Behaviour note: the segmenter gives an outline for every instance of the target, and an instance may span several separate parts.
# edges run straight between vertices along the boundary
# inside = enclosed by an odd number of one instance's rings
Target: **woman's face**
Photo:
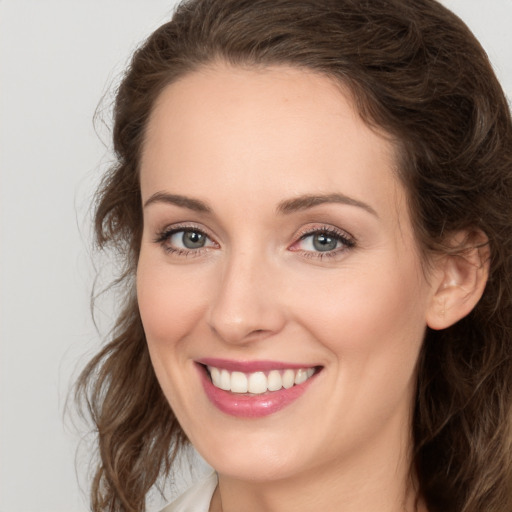
[[[241,69],[218,65],[189,75],[164,89],[149,120],[141,166],[141,188],[144,207],[144,230],[137,276],[138,300],[151,357],[160,385],[189,439],[212,466],[224,475],[260,481],[325,470],[351,468],[356,472],[360,461],[388,470],[389,454],[407,454],[416,365],[433,291],[425,278],[413,236],[403,188],[395,176],[395,156],[390,142],[367,127],[356,113],[348,96],[327,78],[293,68]]]

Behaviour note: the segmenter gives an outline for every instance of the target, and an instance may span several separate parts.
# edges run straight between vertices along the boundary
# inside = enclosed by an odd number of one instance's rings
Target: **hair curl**
[[[85,401],[97,429],[101,460],[92,485],[91,501],[94,512],[145,511],[145,495],[160,475],[168,474],[175,455],[186,439],[162,393],[152,369],[133,288],[142,230],[142,216],[138,170],[147,122],[157,97],[166,85],[218,59],[236,65],[293,65],[323,74],[348,87],[365,122],[388,133],[400,145],[400,178],[408,193],[409,207],[418,241],[425,255],[451,250],[443,245],[448,232],[481,230],[487,236],[491,255],[489,279],[482,299],[468,316],[442,332],[427,329],[418,369],[417,394],[413,418],[414,470],[430,512],[509,512],[512,508],[512,127],[508,104],[483,49],[461,20],[434,0],[196,0],[180,4],[171,21],[158,28],[135,53],[119,88],[114,111],[114,146],[117,162],[106,176],[97,194],[95,226],[98,247],[118,250],[126,264],[119,281],[127,282],[126,302],[116,324],[113,338],[87,366],[78,381],[77,398]]]

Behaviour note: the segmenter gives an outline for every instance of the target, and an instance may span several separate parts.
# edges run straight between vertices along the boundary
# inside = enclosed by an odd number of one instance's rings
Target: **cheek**
[[[146,256],[142,251],[137,270],[137,295],[140,313],[151,359],[159,383],[173,411],[184,423],[184,428],[187,423],[187,410],[192,406],[200,408],[202,404],[195,404],[200,394],[198,389],[189,384],[190,368],[189,335],[195,331],[204,309],[204,300],[198,299],[203,295],[194,282],[181,270],[172,269],[168,264],[158,262],[158,258]]]
[[[374,425],[387,425],[391,416],[400,417],[408,413],[412,398],[417,362],[425,331],[424,311],[424,296],[418,286],[414,272],[394,272],[390,266],[387,273],[381,270],[354,273],[358,278],[350,278],[349,274],[317,288],[315,293],[302,301],[300,316],[304,319],[302,325],[330,352],[331,383],[335,404],[332,408],[333,424],[343,425],[347,418],[357,427],[356,439],[364,440],[374,434]]]
[[[190,327],[197,321],[205,307],[205,300],[200,298],[205,296],[197,288],[199,280],[190,281],[183,272],[171,272],[169,266],[157,263],[153,264],[141,255],[137,272],[137,297],[142,321],[146,335],[149,344],[159,346],[177,342],[190,331]]]
[[[307,294],[301,294],[297,317],[302,318],[303,325],[328,347],[340,359],[360,358],[364,360],[382,358],[389,359],[388,363],[399,364],[408,358],[414,362],[421,344],[426,325],[425,318],[426,294],[414,266],[385,265],[385,260],[379,260],[379,266],[373,268],[369,266],[363,271],[349,270],[317,284],[313,291]]]

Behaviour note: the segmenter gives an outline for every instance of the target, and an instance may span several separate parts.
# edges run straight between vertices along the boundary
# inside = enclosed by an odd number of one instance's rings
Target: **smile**
[[[208,399],[222,413],[241,418],[260,418],[274,414],[298,400],[306,393],[312,383],[322,371],[323,366],[309,366],[266,361],[243,362],[217,359],[204,359],[196,362],[203,388]]]
[[[206,366],[213,384],[216,388],[233,393],[241,394],[250,393],[248,394],[260,395],[269,392],[275,392],[283,389],[289,389],[295,385],[299,385],[305,382],[315,374],[315,368],[305,368],[264,371],[258,371],[250,373],[245,373],[238,371],[230,371],[212,366]]]

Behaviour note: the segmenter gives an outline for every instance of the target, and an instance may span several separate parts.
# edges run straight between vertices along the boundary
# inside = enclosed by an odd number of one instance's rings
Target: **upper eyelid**
[[[169,225],[161,230],[157,231],[153,239],[153,242],[162,248],[165,252],[184,257],[187,256],[199,256],[206,251],[220,246],[217,241],[206,232],[207,230],[187,224],[183,225]],[[171,238],[178,233],[187,231],[198,232],[205,236],[212,244],[194,248],[182,248],[171,243]]]
[[[346,252],[348,250],[354,249],[357,245],[357,239],[346,230],[327,224],[319,224],[312,226],[306,226],[295,235],[294,240],[288,247],[288,250],[295,252],[301,252],[305,255],[312,256],[320,258],[339,255]],[[302,242],[312,236],[321,233],[325,233],[338,239],[341,244],[341,247],[327,251],[322,251],[308,250],[295,247]]]
[[[155,231],[159,234],[166,233],[170,233],[182,231],[197,231],[202,233],[210,237],[212,236],[211,231],[208,229],[193,222],[184,222],[182,223],[175,223],[169,224],[160,229],[157,228]]]
[[[171,224],[163,227],[163,228],[154,230],[153,243],[164,244],[171,236],[182,231],[196,231],[201,233],[207,237],[208,239],[218,245],[218,243],[213,235],[206,229],[193,223],[184,222],[186,223]]]
[[[298,230],[295,236],[298,240],[313,234],[325,232],[335,234],[353,241],[356,242],[356,238],[352,234],[346,230],[327,224],[319,224],[308,227],[305,227]]]

